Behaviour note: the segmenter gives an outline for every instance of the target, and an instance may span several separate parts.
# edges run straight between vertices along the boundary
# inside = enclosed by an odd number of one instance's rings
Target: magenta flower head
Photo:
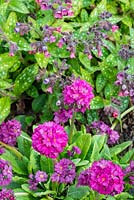
[[[123,170],[119,165],[115,164],[111,161],[105,160],[101,159],[103,160],[95,161],[89,169],[84,172],[81,173],[78,179],[78,185],[86,185],[86,183],[92,189],[96,191],[101,194],[108,195],[114,195],[119,194],[123,191],[124,187],[124,183],[123,181],[124,175]],[[88,180],[84,180],[84,176],[86,179]]]
[[[15,200],[16,199],[12,190],[9,190],[5,188],[3,188],[0,192],[0,200]]]
[[[21,126],[20,122],[17,122],[19,121],[12,119],[14,120],[10,120],[6,122],[3,122],[0,126],[0,141],[4,142],[6,144],[10,144],[8,145],[14,146],[16,143],[16,141],[17,137],[21,134]]]
[[[44,124],[40,124],[36,129],[35,127],[32,137],[32,145],[35,150],[41,154],[47,156],[45,157],[53,158],[53,159],[58,157],[59,154],[63,151],[66,146],[68,142],[68,136],[64,129],[61,125],[55,123],[55,122],[49,121],[51,122],[45,122]]]
[[[76,175],[76,171],[75,173],[76,168],[74,163],[71,160],[64,158],[60,160],[55,166],[54,172],[51,177],[52,182],[65,183],[72,183]]]
[[[79,111],[84,113],[87,110],[85,109],[89,109],[90,102],[94,96],[94,95],[92,91],[93,91],[93,89],[89,83],[88,83],[84,80],[76,79],[78,80],[76,80],[70,85],[65,86],[64,91],[63,89],[64,102],[65,104],[70,105],[75,105],[76,109],[76,111]]]
[[[9,184],[10,184],[10,183],[12,180],[12,167],[8,162],[8,161],[1,159],[0,160],[0,186],[5,186]]]

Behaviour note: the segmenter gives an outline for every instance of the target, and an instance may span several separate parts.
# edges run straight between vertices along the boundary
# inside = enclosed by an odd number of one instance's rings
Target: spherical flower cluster
[[[89,169],[81,173],[78,179],[78,186],[87,184],[90,188],[96,191],[101,194],[108,195],[114,195],[119,194],[123,191],[124,187],[124,181],[123,183],[124,174],[122,169],[119,165],[115,164],[111,161],[105,160],[101,159],[103,160],[95,161]]]
[[[76,107],[76,111],[79,111],[84,113],[89,107],[90,102],[94,96],[93,91],[92,93],[93,88],[91,87],[89,83],[88,83],[84,80],[76,79],[78,80],[76,80],[70,85],[65,86],[65,87],[63,91],[64,101],[65,104],[70,105],[74,105]]]
[[[72,109],[67,109],[69,110],[63,109],[61,109],[57,111],[53,114],[56,115],[54,117],[54,121],[57,123],[64,123],[68,121],[68,120],[72,118],[73,113]]]
[[[1,171],[0,176],[0,186],[5,186],[9,184],[10,184],[10,183],[12,180],[12,166],[8,163],[9,162],[2,159],[0,159],[0,173]]]
[[[97,133],[100,134],[107,134],[108,136],[108,144],[114,144],[119,140],[119,136],[118,132],[113,130],[106,124],[102,121],[94,121],[92,124],[92,128],[96,129]]]
[[[134,185],[134,160],[131,160],[129,166],[124,170],[125,176],[127,176],[129,180],[129,184]]]
[[[52,182],[65,183],[72,183],[76,175],[76,171],[75,173],[76,168],[74,163],[71,160],[64,158],[60,160],[55,166],[54,172],[51,177]]]
[[[10,144],[8,145],[14,146],[16,143],[16,139],[21,133],[21,126],[20,122],[19,122],[16,120],[10,120],[6,122],[3,122],[0,126],[0,141],[5,143],[6,144]]]
[[[33,148],[41,154],[47,156],[45,157],[53,158],[57,158],[58,156],[63,150],[67,144],[68,142],[68,136],[64,129],[61,125],[54,123],[56,122],[49,121],[51,122],[45,122],[44,124],[40,124],[36,129],[35,127],[32,137],[32,144]]]
[[[42,182],[46,182],[48,177],[49,176],[45,173],[47,172],[42,171],[38,170],[40,171],[37,171],[35,175],[31,174],[29,176],[29,180],[28,181],[29,185],[29,189],[32,190],[36,190],[37,189],[37,185]]]
[[[0,200],[15,200],[16,199],[12,190],[9,190],[5,188],[3,188],[0,192]]]

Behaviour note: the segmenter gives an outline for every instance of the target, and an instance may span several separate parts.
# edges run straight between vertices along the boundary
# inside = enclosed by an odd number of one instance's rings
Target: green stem
[[[121,118],[120,116],[121,119],[133,110],[134,110],[134,106],[131,107],[121,114]],[[118,120],[116,119],[111,127],[111,129],[114,129],[118,123]]]
[[[21,158],[22,160],[23,156],[20,152],[16,150],[17,149],[4,143],[0,141],[0,144],[7,149],[8,149],[14,153],[20,160]]]
[[[71,121],[70,129],[69,140],[69,144],[73,143],[72,142],[73,135],[74,129],[74,125],[75,117],[75,113],[74,111]]]

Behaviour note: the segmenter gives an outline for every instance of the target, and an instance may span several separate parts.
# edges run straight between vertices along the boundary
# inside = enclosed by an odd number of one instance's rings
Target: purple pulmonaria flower
[[[76,171],[75,173],[76,168],[74,163],[71,160],[64,158],[60,160],[55,166],[54,172],[51,177],[52,182],[65,183],[65,184],[68,183],[66,184],[72,183],[76,175]]]
[[[114,32],[118,30],[120,28],[116,25],[113,25],[112,28],[112,32]]]
[[[92,122],[92,127],[97,130],[97,133],[100,134],[107,134],[108,136],[108,144],[114,144],[119,140],[119,136],[118,132],[113,130],[106,124],[102,121],[96,121]]]
[[[68,142],[68,136],[64,129],[61,125],[55,123],[55,122],[49,121],[51,122],[45,122],[44,124],[40,124],[36,129],[35,127],[32,137],[32,144],[33,148],[41,154],[47,156],[45,157],[53,158],[57,158],[59,154],[63,151]]]
[[[5,186],[9,184],[10,184],[10,183],[12,180],[12,166],[8,163],[9,162],[2,159],[0,159],[0,186]]]
[[[35,175],[35,179],[37,183],[42,182],[46,182],[48,177],[49,176],[45,173],[47,172],[42,171],[38,170],[40,171],[37,171]]]
[[[8,145],[14,146],[16,143],[16,139],[21,133],[21,126],[20,122],[19,122],[16,120],[10,120],[6,122],[3,122],[0,126],[0,141],[4,142],[6,144],[10,144]]]
[[[64,110],[66,109],[61,109],[59,110],[54,113],[55,117],[54,116],[54,121],[59,124],[60,123],[64,123],[68,121],[68,120],[72,118],[73,113],[72,109]]]
[[[122,168],[118,165],[113,163],[112,161],[105,160],[101,159],[103,160],[95,161],[90,168],[81,173],[78,179],[78,186],[83,185],[87,185],[92,189],[96,191],[101,194],[108,195],[114,195],[119,194],[123,191],[124,187],[124,180],[123,182],[124,174]]]
[[[5,188],[3,188],[0,192],[0,200],[15,200],[16,199],[12,190],[9,190]]]
[[[64,91],[63,89],[64,102],[65,104],[70,105],[74,105],[76,107],[76,111],[79,111],[84,113],[87,110],[85,109],[89,109],[90,102],[94,96],[94,95],[92,91],[93,89],[89,83],[88,83],[84,80],[76,79],[78,80],[76,80],[70,85],[65,86]]]

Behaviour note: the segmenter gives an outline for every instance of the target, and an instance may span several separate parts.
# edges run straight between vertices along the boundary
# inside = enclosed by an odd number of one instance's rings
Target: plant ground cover
[[[0,7],[0,200],[56,200],[60,199],[67,200],[123,200],[134,199],[134,19],[134,0],[66,0],[0,0]]]

